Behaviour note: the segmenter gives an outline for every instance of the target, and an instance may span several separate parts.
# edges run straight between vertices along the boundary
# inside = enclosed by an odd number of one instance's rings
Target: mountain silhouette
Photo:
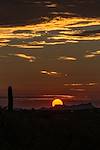
[[[57,105],[52,109],[56,109],[67,110],[87,110],[94,109],[95,108],[93,104],[91,103],[87,103],[85,104],[81,104],[68,106],[66,105]]]

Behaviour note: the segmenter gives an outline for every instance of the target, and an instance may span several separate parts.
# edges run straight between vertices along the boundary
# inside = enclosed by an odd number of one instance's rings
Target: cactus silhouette
[[[13,96],[12,87],[10,85],[8,88],[8,111],[11,111],[9,112],[13,111]]]

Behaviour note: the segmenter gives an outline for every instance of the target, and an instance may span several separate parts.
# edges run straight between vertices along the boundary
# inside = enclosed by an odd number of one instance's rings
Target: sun
[[[52,102],[52,107],[55,107],[57,105],[63,105],[63,101],[60,99],[54,99]]]

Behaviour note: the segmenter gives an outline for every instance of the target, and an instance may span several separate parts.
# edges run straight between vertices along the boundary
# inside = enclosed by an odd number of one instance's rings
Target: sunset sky
[[[1,0],[0,3],[0,96],[5,96],[7,92],[7,88],[10,84],[14,90],[15,96],[25,96],[46,95],[66,95],[79,98],[77,99],[87,99],[96,101],[99,105],[100,93],[100,0],[35,0]]]

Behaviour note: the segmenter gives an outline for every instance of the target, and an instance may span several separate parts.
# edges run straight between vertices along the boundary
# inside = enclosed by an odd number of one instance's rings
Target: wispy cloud
[[[64,95],[60,94],[58,95],[43,95],[43,97],[52,98],[59,98],[68,99],[72,99],[76,97],[72,95]]]
[[[73,91],[84,92],[86,90],[82,88],[72,88],[69,90]]]
[[[57,58],[58,60],[71,61],[77,61],[77,58],[75,57],[63,56],[59,56],[61,57]]]
[[[43,48],[43,46],[37,45],[25,44],[19,44],[15,45],[10,45],[11,47],[15,47],[28,49],[39,49]]]
[[[56,8],[57,6],[57,4],[47,4],[46,7],[51,8]]]
[[[42,74],[50,76],[59,77],[63,76],[61,75],[63,74],[56,71],[50,71],[42,70],[41,73]]]
[[[97,51],[87,52],[89,53],[85,55],[85,58],[93,58],[100,55],[100,50],[95,50]]]
[[[64,86],[70,87],[74,87],[87,86],[94,86],[98,84],[95,82],[90,82],[88,83],[72,83],[64,84]]]
[[[35,56],[28,55],[21,53],[17,53],[15,54],[9,54],[9,56],[15,56],[29,61],[30,62],[35,62],[36,58]]]
[[[46,7],[51,8],[56,8],[57,7],[57,3],[53,3],[52,1],[45,1],[43,2]]]
[[[38,49],[42,48],[45,46],[66,44],[70,42],[71,43],[77,43],[81,41],[93,41],[100,40],[100,34],[98,30],[94,32],[92,29],[90,33],[89,29],[94,26],[96,26],[95,27],[100,25],[100,19],[96,18],[84,18],[76,17],[66,18],[60,17],[56,17],[52,19],[50,18],[48,18],[44,21],[43,22],[29,25],[21,26],[12,26],[14,27],[4,26],[0,27],[0,46],[14,46],[20,48]],[[16,39],[16,42],[12,42],[15,41]],[[85,33],[89,32],[88,33],[88,34]]]
[[[71,15],[69,16],[74,15],[76,14],[68,12],[67,12],[55,11],[50,13],[53,15]]]
[[[80,92],[85,92],[87,88],[93,87],[97,85],[99,83],[94,82],[90,82],[88,83],[71,83],[65,84],[63,85],[69,89],[69,90],[75,92],[73,91]]]
[[[0,47],[2,47],[7,46],[9,41],[11,40],[8,39],[0,39]]]
[[[47,76],[51,77],[55,77],[60,78],[58,77],[63,78],[69,77],[68,76],[68,74],[66,72],[65,74],[60,72],[54,71],[42,70],[41,69],[40,73]]]

